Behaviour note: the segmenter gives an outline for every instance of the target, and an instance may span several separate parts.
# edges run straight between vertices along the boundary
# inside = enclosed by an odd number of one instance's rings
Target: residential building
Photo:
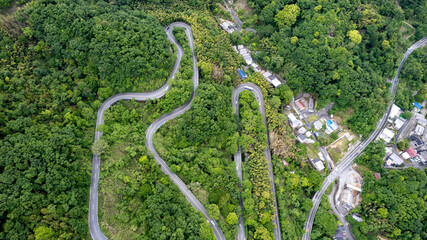
[[[323,161],[325,161],[324,155],[320,152],[318,154],[319,159]]]
[[[424,141],[419,138],[419,137],[415,135],[411,135],[409,138],[411,146],[415,147],[413,148],[418,148],[424,145]]]
[[[380,135],[379,138],[383,139],[386,143],[388,143],[393,139],[394,135],[395,135],[393,131],[387,128],[386,127]]]
[[[403,164],[404,161],[396,154],[395,153],[391,154],[388,158],[388,160],[392,161],[391,162],[391,165],[398,165]]]
[[[260,72],[261,70],[260,65],[259,67],[256,63],[252,63],[251,65],[253,70],[256,72]]]
[[[309,100],[309,107],[308,111],[310,112],[314,112],[314,102],[313,98],[310,97]]]
[[[299,99],[295,101],[295,103],[297,107],[300,111],[304,110],[306,107],[301,100],[302,99]]]
[[[426,128],[418,124],[415,129],[414,132],[418,135],[423,135],[425,129]]]
[[[326,124],[327,126],[327,128],[331,133],[338,129],[338,127],[334,121],[330,120],[328,120]]]
[[[405,152],[411,157],[409,158],[413,158],[418,155],[417,153],[412,146],[405,150]]]
[[[297,136],[297,140],[302,143],[305,143],[306,139],[307,139],[305,135],[301,134],[298,134]]]
[[[427,150],[421,150],[423,151],[419,151],[419,158],[422,163],[425,164],[427,163]]]
[[[394,127],[397,131],[398,130],[403,126],[405,121],[401,118],[399,117],[397,117],[394,123]]]
[[[420,103],[415,102],[413,103],[414,107],[414,109],[415,107],[418,111],[422,109],[422,107]]]
[[[303,126],[303,124],[300,120],[296,118],[294,114],[292,114],[292,113],[288,115],[289,122],[292,128],[295,128],[293,129]]]
[[[404,160],[406,160],[410,158],[410,155],[406,152],[404,152],[400,155],[402,156]]]
[[[418,119],[418,124],[421,124],[423,126],[427,126],[427,120],[423,118],[419,118],[421,119]]]
[[[298,131],[299,134],[305,134],[307,131],[308,130],[304,127],[301,127]]]
[[[314,167],[319,171],[321,171],[325,168],[323,162],[317,158],[313,160],[312,160]]]
[[[318,130],[322,129],[323,125],[323,123],[319,120],[315,121],[313,124],[315,129]]]
[[[309,131],[308,130],[305,134],[307,138],[310,138],[312,135],[313,134]]]
[[[401,110],[397,105],[393,104],[390,111],[389,118],[392,119],[397,116],[398,116]]]

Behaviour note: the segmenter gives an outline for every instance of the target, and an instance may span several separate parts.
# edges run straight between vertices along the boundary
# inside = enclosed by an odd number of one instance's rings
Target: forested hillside
[[[40,1],[33,2],[25,8],[17,12],[17,18],[11,18],[16,24],[2,25],[0,33],[0,193],[0,239],[40,239],[40,237],[58,239],[83,239],[88,237],[87,210],[91,163],[92,156],[90,149],[93,139],[96,112],[103,101],[114,93],[122,91],[144,91],[157,88],[165,82],[174,62],[169,43],[163,29],[155,18],[142,12],[118,7],[101,1],[93,4],[82,1]],[[25,26],[22,30],[9,28],[18,25]]]
[[[241,147],[244,161],[242,165],[243,178],[242,187],[242,194],[244,213],[244,218],[248,231],[248,239],[274,239],[274,226],[272,222],[275,216],[274,198],[271,191],[272,187],[270,179],[267,160],[263,151],[267,148],[266,144],[267,140],[266,129],[262,115],[259,111],[259,104],[254,95],[248,91],[243,91],[239,97],[239,113],[240,117],[239,130],[241,133],[239,140],[239,145]]]
[[[425,228],[425,222],[427,210],[425,202],[426,190],[426,171],[410,168],[401,170],[388,170],[382,175],[381,179],[377,181],[372,172],[365,172],[364,177],[364,182],[362,194],[362,204],[354,210],[365,220],[362,222],[358,222],[349,217],[348,218],[353,227],[352,231],[357,239],[376,239],[379,234],[391,239],[404,239],[419,240],[427,238],[427,234]]]
[[[353,2],[331,0],[319,2],[303,0],[293,1],[277,1],[251,0],[247,2],[252,8],[251,16],[243,15],[244,25],[254,27],[257,31],[256,36],[248,31],[244,37],[233,36],[235,42],[250,45],[253,52],[257,52],[255,59],[283,77],[296,94],[302,91],[314,93],[320,99],[316,108],[322,108],[331,101],[335,103],[333,112],[350,109],[353,114],[344,116],[347,124],[353,131],[364,134],[370,133],[374,128],[377,121],[385,109],[388,92],[386,78],[392,78],[395,74],[396,64],[409,41],[405,41],[400,30],[403,24],[404,16],[403,11],[395,6],[393,0],[381,1],[370,0]]]

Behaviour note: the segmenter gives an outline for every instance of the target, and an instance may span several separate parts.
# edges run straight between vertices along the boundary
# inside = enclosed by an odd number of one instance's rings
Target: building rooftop
[[[410,158],[412,158],[416,156],[417,156],[417,152],[411,147],[410,147],[404,151],[409,154]]]
[[[415,107],[419,109],[422,109],[422,107],[420,103],[415,102],[413,103],[414,107]]]
[[[393,118],[398,115],[401,110],[397,105],[393,104],[391,109],[390,112],[389,117],[392,118]]]
[[[327,124],[327,126],[331,132],[335,131],[338,127],[332,120],[328,120],[326,124]]]
[[[298,134],[297,136],[297,140],[301,142],[302,143],[304,143],[306,139],[306,136],[302,134]]]
[[[387,143],[389,143],[394,136],[394,132],[391,130],[387,128],[385,128],[382,133],[381,133],[379,137],[385,141]]]
[[[295,101],[295,103],[299,110],[303,110],[307,107],[302,103],[303,102],[299,99]]]
[[[404,120],[399,117],[397,119],[396,117],[395,123],[394,121],[395,127],[398,131],[403,125],[404,123]]]
[[[421,135],[424,133],[425,128],[421,125],[417,125],[414,131],[415,131],[416,134]]]
[[[323,125],[324,124],[320,121],[318,120],[313,123],[313,124],[316,130],[318,130],[322,129]]]
[[[378,180],[381,178],[381,174],[376,172],[375,171],[374,175],[377,181]]]
[[[313,159],[313,163],[316,169],[319,171],[323,170],[325,168],[323,162],[317,158],[315,159]]]
[[[399,165],[403,163],[403,160],[396,154],[394,153],[392,154],[387,158],[393,162],[393,164],[398,165]]]
[[[298,131],[298,133],[303,134],[304,134],[308,131],[307,130],[305,127],[301,127]]]

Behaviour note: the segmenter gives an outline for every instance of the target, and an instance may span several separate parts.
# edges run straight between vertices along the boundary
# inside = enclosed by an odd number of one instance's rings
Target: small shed
[[[239,74],[241,79],[246,79],[247,77],[247,75],[242,71],[244,70],[238,69],[238,74]]]

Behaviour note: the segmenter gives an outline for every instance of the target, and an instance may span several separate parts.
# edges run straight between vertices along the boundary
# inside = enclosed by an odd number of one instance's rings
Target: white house
[[[379,138],[383,139],[386,143],[389,143],[392,139],[394,136],[394,132],[391,130],[387,128],[386,127],[380,135]]]
[[[303,124],[300,120],[296,118],[294,114],[292,114],[292,113],[288,115],[289,122],[292,128],[295,128],[293,129],[303,126]]]

